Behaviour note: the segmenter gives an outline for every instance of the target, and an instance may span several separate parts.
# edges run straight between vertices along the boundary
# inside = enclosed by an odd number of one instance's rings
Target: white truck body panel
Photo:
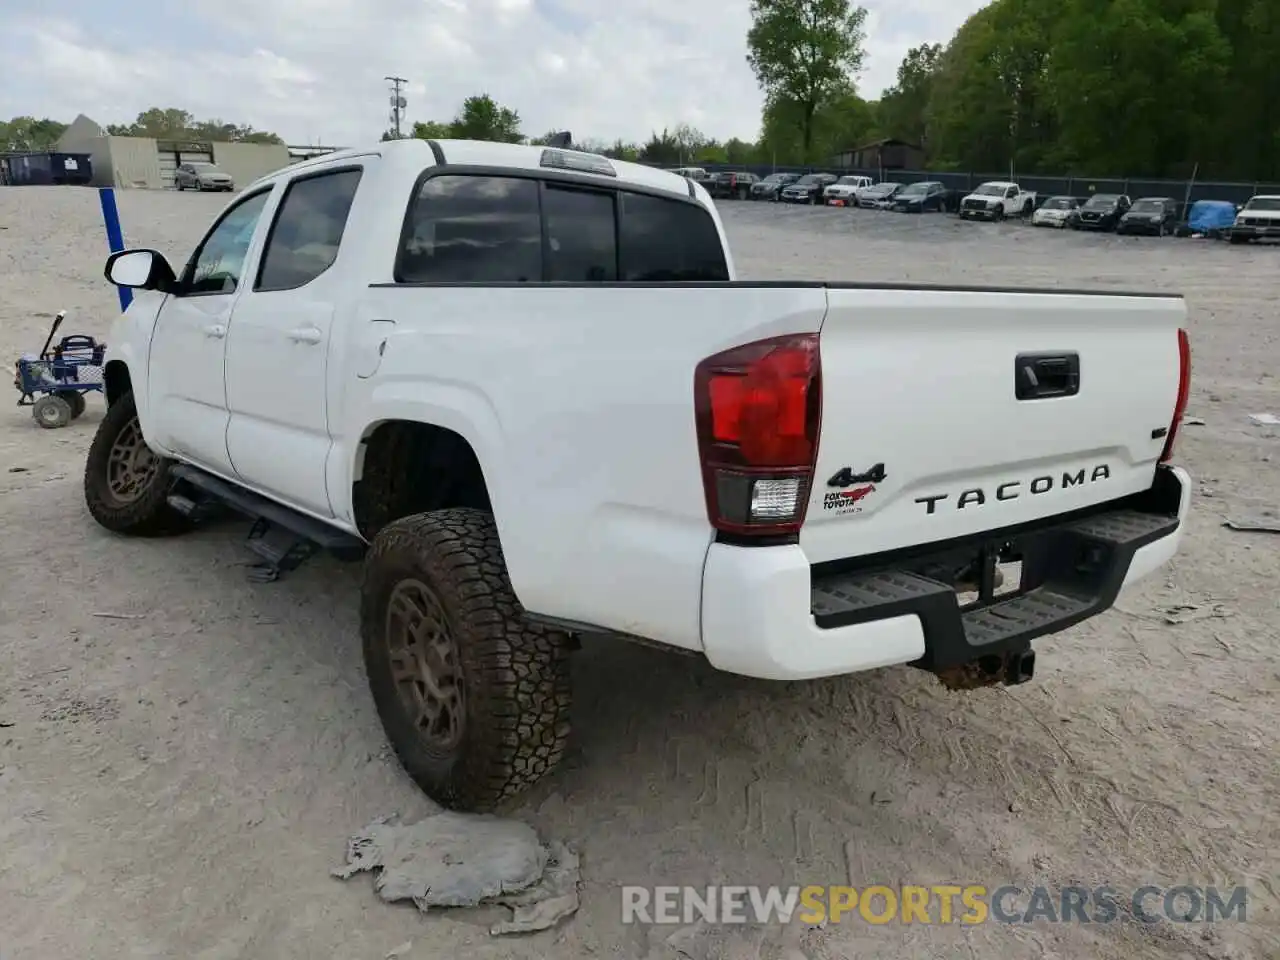
[[[407,204],[420,175],[437,163],[427,142],[410,140],[308,160],[248,187],[272,189],[247,255],[246,276],[254,272],[274,210],[291,178],[325,169],[363,168],[338,257],[323,275],[300,289],[192,299],[141,292],[111,331],[109,361],[127,363],[146,440],[154,448],[347,532],[357,532],[351,487],[362,471],[363,441],[383,422],[401,420],[447,428],[468,441],[483,471],[513,588],[525,610],[543,617],[704,651],[715,665],[761,677],[817,676],[918,659],[924,643],[921,624],[909,616],[833,630],[817,628],[808,602],[812,565],[971,535],[1094,506],[1151,488],[1179,386],[1178,330],[1186,314],[1180,298],[808,283],[395,284],[393,270]],[[795,543],[746,547],[720,541],[710,521],[693,410],[695,366],[713,354],[762,339],[793,334],[818,334],[822,369],[822,423],[806,518]],[[1022,401],[1014,398],[1015,355],[1048,352],[1078,353],[1081,387],[1076,396]],[[604,187],[636,185],[697,201],[713,220],[733,278],[723,225],[705,189],[671,173],[616,161],[617,179],[598,177]],[[443,141],[448,166],[539,170],[541,148]],[[854,511],[826,509],[827,478],[846,467],[859,472],[882,461],[887,475]],[[1175,536],[1142,548],[1152,569],[1176,548]],[[1083,469],[1086,481],[1063,484]]]
[[[1152,430],[1166,426],[1178,385],[1177,329],[1186,315],[1180,299],[1032,293],[832,289],[821,341],[824,370],[824,412],[815,483],[800,543],[812,562],[953,538],[1085,507],[1148,488],[1164,440],[1151,437]],[[1078,396],[1039,401],[1014,399],[1014,356],[1062,349],[1079,353],[1082,386]],[[852,515],[823,510],[827,479],[844,466],[860,472],[883,461],[888,478],[859,503],[862,512]],[[1061,474],[1085,469],[1088,477],[1098,465],[1107,465],[1109,477],[1064,488]],[[1030,494],[1031,481],[1047,475],[1054,483],[1042,493]],[[931,514],[917,498],[946,493]],[[959,503],[964,490],[982,490],[983,503],[972,496]],[[1006,500],[995,499],[998,486],[1019,483],[1005,490]],[[934,392],[949,399],[943,403],[924,399]]]

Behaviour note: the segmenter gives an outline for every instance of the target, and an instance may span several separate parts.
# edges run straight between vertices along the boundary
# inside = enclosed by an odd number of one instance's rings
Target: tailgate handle
[[[1077,353],[1060,354],[1039,353],[1035,354],[1019,354],[1015,361],[1015,392],[1017,400],[1025,400],[1075,396],[1079,391],[1079,358]]]

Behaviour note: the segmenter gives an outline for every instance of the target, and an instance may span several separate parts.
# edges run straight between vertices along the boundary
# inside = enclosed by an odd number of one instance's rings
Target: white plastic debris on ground
[[[492,935],[532,932],[549,928],[578,910],[579,857],[558,841],[543,846],[533,828],[521,822],[491,816],[443,812],[410,825],[399,824],[394,816],[376,820],[348,841],[346,865],[331,872],[342,880],[364,871],[376,872],[375,890],[384,902],[411,900],[424,912],[434,907],[470,907],[493,904],[512,908],[512,919],[492,925]]]

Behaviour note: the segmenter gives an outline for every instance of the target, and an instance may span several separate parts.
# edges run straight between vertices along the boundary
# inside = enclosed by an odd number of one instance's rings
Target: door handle
[[[1076,396],[1080,391],[1080,361],[1077,353],[1060,354],[1019,354],[1015,360],[1015,396],[1017,400],[1028,400]]]
[[[227,330],[226,326],[221,324],[212,324],[204,327],[203,331],[207,338],[220,339],[225,337]]]
[[[292,329],[288,334],[289,339],[297,343],[314,344],[320,343],[323,337],[322,331],[314,326],[309,326]]]

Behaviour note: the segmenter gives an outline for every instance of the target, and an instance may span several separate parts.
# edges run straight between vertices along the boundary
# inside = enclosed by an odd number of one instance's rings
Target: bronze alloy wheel
[[[457,644],[446,618],[443,606],[433,590],[420,580],[406,578],[395,586],[387,604],[385,638],[392,676],[404,708],[429,748],[442,751],[454,750],[462,742],[465,725],[465,690]]]
[[[373,699],[392,746],[408,774],[438,803],[455,810],[488,811],[523,791],[556,767],[568,742],[570,705],[569,636],[528,619],[512,591],[493,515],[471,508],[453,508],[402,517],[379,529],[365,557],[361,604],[361,628],[365,664]]]
[[[146,444],[131,391],[126,392],[110,403],[91,444],[85,464],[84,491],[86,504],[95,520],[108,530],[125,535],[154,536],[180,532],[190,527],[189,519],[169,506],[168,497],[172,484],[169,472],[173,462],[154,453]]]
[[[120,431],[111,447],[107,468],[107,485],[112,496],[122,504],[133,503],[148,489],[160,468],[160,462],[144,441],[138,420],[135,415]]]

